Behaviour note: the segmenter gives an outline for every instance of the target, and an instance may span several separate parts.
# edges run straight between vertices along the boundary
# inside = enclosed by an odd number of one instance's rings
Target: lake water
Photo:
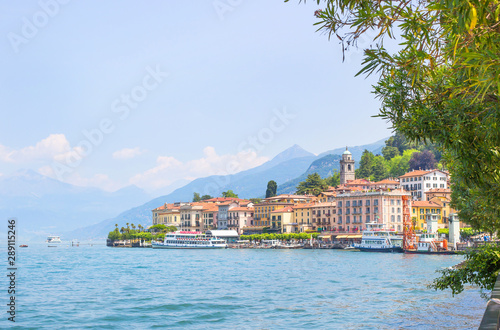
[[[16,326],[20,328],[92,328],[105,329],[124,328],[133,329],[152,328],[227,329],[243,328],[252,329],[308,328],[333,329],[429,329],[444,328],[463,329],[478,328],[486,303],[474,287],[453,298],[450,291],[438,292],[425,288],[437,275],[434,270],[456,264],[462,260],[462,256],[436,256],[371,253],[331,250],[167,250],[112,248],[101,246],[60,247],[54,248],[32,244],[27,249],[18,249],[17,302]],[[13,325],[4,318],[0,321],[2,329]],[[6,287],[5,276],[2,285]]]

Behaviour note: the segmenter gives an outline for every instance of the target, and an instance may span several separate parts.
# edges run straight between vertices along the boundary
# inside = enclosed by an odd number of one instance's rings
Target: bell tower
[[[342,159],[340,161],[340,184],[344,184],[348,181],[355,180],[355,168],[354,166],[355,162],[352,156],[351,152],[349,152],[347,148],[346,146],[346,151],[344,151],[342,155]]]

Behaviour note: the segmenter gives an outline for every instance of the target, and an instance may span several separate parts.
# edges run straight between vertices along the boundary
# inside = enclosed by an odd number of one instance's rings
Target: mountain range
[[[233,175],[219,176],[211,176],[197,179],[169,194],[155,198],[146,203],[123,212],[117,216],[87,227],[68,233],[67,236],[87,238],[106,237],[109,231],[113,229],[116,223],[120,228],[128,222],[145,226],[151,225],[151,210],[166,203],[180,202],[178,201],[188,202],[192,200],[194,191],[203,195],[220,196],[223,191],[232,190],[241,198],[265,197],[265,192],[268,181],[273,180],[278,183],[278,193],[294,193],[298,183],[306,179],[309,174],[316,172],[325,178],[331,175],[334,170],[339,170],[339,161],[345,148],[334,149],[316,156],[297,145],[294,145],[276,156],[271,160],[259,166]],[[378,155],[385,144],[385,138],[369,145],[349,147],[354,159],[358,161],[361,157],[362,151],[366,149]]]
[[[339,170],[339,161],[345,148],[332,149],[317,156],[305,150],[298,145],[294,145],[279,154],[269,161],[257,167],[231,175],[217,175],[196,179],[169,193],[153,199],[146,192],[135,186],[129,186],[114,192],[107,192],[97,188],[81,187],[58,181],[30,170],[21,170],[9,176],[0,176],[0,217],[6,218],[15,216],[18,220],[20,235],[25,240],[41,240],[49,234],[60,234],[64,240],[76,239],[91,239],[104,238],[115,225],[124,226],[127,222],[146,226],[151,224],[151,210],[166,203],[191,201],[195,192],[205,195],[220,196],[223,191],[232,190],[242,198],[264,197],[268,181],[273,180],[278,183],[278,193],[294,193],[298,183],[306,179],[309,174],[316,172],[324,178],[330,176],[334,170]],[[348,147],[355,160],[359,160],[364,149],[377,154],[385,144],[384,139],[368,145]],[[168,186],[165,191],[171,191]]]

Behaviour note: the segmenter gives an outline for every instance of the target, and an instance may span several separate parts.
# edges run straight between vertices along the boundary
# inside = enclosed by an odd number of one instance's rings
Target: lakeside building
[[[167,226],[174,226],[179,227],[181,223],[180,218],[180,205],[185,205],[188,203],[177,203],[169,204],[165,203],[165,204],[159,207],[152,210],[153,218],[152,216],[153,222],[152,220],[153,225],[160,224],[164,224]]]
[[[299,232],[313,231],[312,216],[312,208],[315,203],[306,203],[304,204],[298,204],[292,207],[293,211],[294,222],[297,223]]]
[[[337,194],[338,193],[334,190],[336,188],[330,186],[328,190],[320,193],[317,197],[319,202],[325,203],[328,202],[332,202],[334,201]],[[333,190],[330,190],[330,189],[334,189]]]
[[[202,218],[203,203],[195,202],[180,206],[181,227],[183,230],[196,231],[200,232],[204,230]]]
[[[235,230],[238,234],[242,234],[245,227],[252,225],[253,221],[254,211],[254,206],[238,206],[228,210],[228,224],[227,226],[229,230]],[[246,205],[253,205],[251,202]]]
[[[336,227],[336,213],[337,211],[336,206],[336,202],[332,201],[333,202],[328,202],[316,203],[311,207],[312,215],[312,220],[313,230],[324,231],[333,231]]]
[[[451,189],[434,188],[429,190],[426,193],[427,200],[430,200],[435,197],[443,197],[451,201]]]
[[[412,212],[411,213],[412,220],[414,224],[416,230],[427,230],[427,225],[428,217],[430,217],[434,220],[436,220],[439,228],[444,228],[445,226],[443,222],[442,213],[442,207],[437,203],[430,201],[413,201],[411,207]]]
[[[412,197],[416,200],[427,200],[426,194],[429,190],[434,189],[447,189],[449,176],[447,172],[435,169],[433,170],[414,170],[403,175],[399,177],[401,185],[401,187],[407,191],[411,192]]]
[[[302,203],[309,203],[318,199],[314,196],[304,195],[298,195],[282,194],[277,196],[267,198],[262,200],[261,202],[254,205],[255,210],[254,221],[254,227],[261,227],[261,231],[264,227],[270,227],[277,231],[281,230],[281,226],[272,226],[271,212],[279,209],[287,207],[296,205]]]
[[[399,181],[395,179],[391,178],[390,178],[375,182],[371,182],[370,185],[370,189],[383,189],[387,190],[390,189],[392,190],[397,189],[401,189],[401,186]]]
[[[227,230],[230,218],[229,212],[233,210],[232,209],[240,207],[253,207],[253,203],[247,200],[235,199],[228,202],[224,202],[217,204],[218,208],[218,212],[217,229],[222,230]]]
[[[281,233],[294,233],[298,232],[298,225],[295,220],[293,213],[293,209],[290,205],[286,207],[282,208],[272,211],[271,210],[271,215],[272,229],[280,229]]]
[[[358,192],[340,194],[336,196],[337,218],[337,225],[336,229],[339,231],[358,232],[366,229],[366,223],[375,222],[384,224],[386,228],[395,230],[399,232],[403,231],[403,196],[409,196],[410,194],[402,190],[396,190],[390,191],[378,190],[380,191]]]
[[[214,203],[204,203],[202,210],[203,229],[207,230],[212,230],[216,228],[217,228],[218,210],[218,206]]]

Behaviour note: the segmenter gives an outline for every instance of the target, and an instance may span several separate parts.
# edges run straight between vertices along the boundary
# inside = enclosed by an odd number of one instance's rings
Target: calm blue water
[[[478,328],[487,301],[481,299],[477,289],[470,288],[463,294],[452,297],[450,292],[437,292],[427,289],[426,285],[436,276],[435,269],[454,265],[463,259],[459,256],[420,256],[355,252],[331,250],[166,250],[111,248],[103,246],[91,246],[47,248],[43,245],[31,245],[26,249],[18,250],[18,311],[16,325],[23,328],[97,328],[101,329],[122,328],[153,328],[226,329],[230,328],[267,329],[289,328],[374,329],[424,329],[447,328],[459,329]],[[3,317],[0,321],[1,328],[12,326]]]

